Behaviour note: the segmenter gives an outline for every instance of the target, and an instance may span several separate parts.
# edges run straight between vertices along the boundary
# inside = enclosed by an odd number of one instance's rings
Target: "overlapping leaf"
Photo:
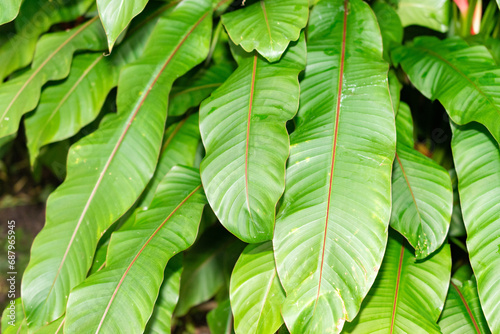
[[[439,322],[440,329],[443,334],[466,334],[470,333],[483,334],[488,334],[490,332],[482,311],[477,290],[477,285],[474,277],[471,278],[471,273],[465,278],[460,268],[451,280],[445,305],[441,316]]]
[[[412,44],[395,49],[392,54],[394,60],[402,66],[412,82],[424,95],[432,100],[438,99],[445,108],[454,122],[461,125],[474,121],[484,124],[497,140],[500,141],[500,124],[498,120],[500,116],[500,91],[497,84],[500,79],[500,70],[488,50],[483,46],[470,46],[464,41],[460,39],[448,39],[442,41],[435,37],[420,37],[415,39]]]
[[[352,323],[346,324],[345,333],[440,333],[437,322],[445,301],[451,270],[451,257],[449,245],[444,245],[440,250],[424,261],[419,261],[406,241],[396,233],[391,233],[382,265],[376,280],[368,295],[363,302],[360,313]]]
[[[222,21],[230,37],[235,44],[239,45],[248,52],[256,50],[264,57],[271,62],[279,60],[281,56],[286,49],[290,41],[296,41],[299,37],[301,29],[306,26],[308,17],[308,0],[261,0],[238,10],[227,13],[222,16]]]
[[[169,259],[177,253],[187,248],[195,241],[205,201],[198,170],[181,167],[174,167],[159,185],[151,205],[148,209],[137,214],[135,223],[131,227],[114,232],[111,238],[105,268],[90,277],[72,291],[69,298],[65,328],[67,332],[83,332],[118,333],[125,322],[129,331],[135,333],[144,331],[147,321],[151,315],[163,278],[163,273]],[[94,291],[99,291],[98,296]]]
[[[301,87],[301,102],[295,131],[291,134],[291,151],[287,171],[286,189],[276,224],[274,243],[278,273],[287,295],[281,312],[291,333],[339,333],[345,320],[354,319],[364,298],[373,282],[381,264],[386,243],[391,203],[391,171],[396,139],[394,114],[392,109],[387,80],[388,65],[382,60],[382,38],[374,15],[367,4],[359,0],[331,0],[319,2],[311,12],[308,34],[308,61]]]
[[[233,326],[233,316],[229,299],[226,299],[224,302],[220,302],[215,309],[211,310],[207,315],[207,321],[211,334],[230,334],[234,333]]]
[[[447,171],[434,161],[413,148],[413,131],[411,115],[408,108],[402,103],[396,119],[398,141],[393,169],[392,184],[392,194],[393,202],[391,216],[391,226],[405,236],[415,249],[416,257],[421,260],[441,247],[446,237],[449,227],[453,205],[453,191],[450,177]]]
[[[400,17],[404,27],[411,25],[419,25],[442,32],[446,32],[448,29],[448,25],[450,17],[450,0],[396,0],[398,3],[398,8],[397,12]]]
[[[42,86],[48,81],[63,79],[69,74],[73,53],[78,50],[99,50],[105,47],[104,33],[101,25],[96,17],[68,31],[54,33],[43,36],[38,44],[31,70],[5,83],[0,86],[0,137],[5,137],[17,132],[21,118],[25,113],[34,109],[38,103]]]
[[[285,123],[294,116],[298,108],[299,96],[298,74],[303,70],[305,63],[305,42],[303,37],[287,50],[280,62],[270,64],[256,53],[244,55],[235,71],[211,96],[202,103],[200,110],[200,131],[207,154],[201,164],[201,175],[209,203],[223,225],[240,239],[247,242],[260,242],[272,239],[276,205],[284,190],[285,166],[289,151],[289,140]]]
[[[7,1],[2,1],[0,4],[0,25],[4,24],[11,21],[15,19],[19,12],[22,1],[23,0],[5,0]]]
[[[500,227],[500,151],[498,143],[488,132],[484,127],[476,123],[464,126],[452,126],[453,134],[452,147],[455,166],[458,178],[458,186],[463,217],[467,233],[467,239],[466,243],[471,263],[477,282],[479,296],[484,313],[492,333],[500,332],[500,255],[499,251]]]
[[[396,46],[401,45],[403,38],[403,29],[401,21],[397,13],[393,7],[388,4],[381,1],[378,1],[373,4],[373,10],[377,18],[380,27],[383,40],[383,46],[384,58],[386,61],[390,61],[390,50]]]
[[[17,34],[9,38],[0,48],[0,81],[16,70],[28,65],[32,61],[37,41],[40,35],[48,30],[54,24],[61,22],[66,22],[74,20],[85,12],[94,0],[73,0],[69,1],[61,0],[46,1],[32,0],[24,0],[17,18],[14,22]]]
[[[160,18],[141,58],[123,69],[119,80],[117,101],[118,113],[105,118],[98,130],[73,145],[68,155],[68,173],[65,181],[48,199],[45,227],[35,239],[31,253],[31,260],[23,278],[22,293],[25,310],[30,327],[37,328],[46,322],[57,318],[63,313],[70,290],[83,281],[91,265],[97,242],[106,229],[135,202],[152,176],[157,162],[163,135],[168,101],[168,92],[175,79],[203,60],[207,53],[211,26],[211,1],[185,0],[166,18]]]
[[[285,298],[285,293],[278,278],[275,265],[272,243],[270,241],[260,244],[251,244],[246,247],[235,266],[231,279],[230,292],[232,309],[234,313],[236,333],[249,334],[253,333],[258,334],[273,334],[279,329],[283,322],[280,311],[283,302]]]

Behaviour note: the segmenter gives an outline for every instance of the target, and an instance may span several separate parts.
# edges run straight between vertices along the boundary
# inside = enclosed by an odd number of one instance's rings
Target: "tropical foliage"
[[[62,181],[46,200],[45,225],[32,244],[30,262],[23,274],[20,295],[2,316],[2,333],[194,333],[197,325],[209,326],[211,333],[263,334],[282,333],[500,333],[500,13],[497,2],[477,0],[162,0],[3,0],[0,7],[0,97],[0,158],[10,162],[12,154],[25,155],[36,178],[51,173]]]

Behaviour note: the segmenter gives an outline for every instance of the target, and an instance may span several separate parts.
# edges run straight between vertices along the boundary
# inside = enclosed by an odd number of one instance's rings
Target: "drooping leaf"
[[[283,302],[285,298],[285,293],[278,278],[275,265],[272,243],[270,241],[260,244],[251,244],[246,247],[236,264],[231,277],[230,293],[232,309],[234,313],[236,333],[249,334],[253,333],[258,334],[273,334],[279,329],[283,322],[280,311]]]
[[[308,34],[308,60],[304,79],[301,85],[301,102],[295,131],[291,134],[291,151],[287,169],[285,194],[276,223],[274,244],[278,275],[287,295],[281,312],[291,333],[339,333],[345,320],[352,320],[356,315],[363,299],[373,282],[381,263],[386,243],[391,203],[390,189],[392,162],[394,157],[396,133],[387,79],[388,64],[382,60],[382,40],[375,17],[368,5],[360,0],[331,0],[319,2],[311,12]]]
[[[21,118],[25,113],[34,109],[38,103],[42,86],[48,81],[63,79],[69,74],[73,53],[78,50],[99,50],[105,48],[105,38],[101,25],[96,16],[71,30],[44,35],[38,43],[32,66],[29,71],[5,83],[0,86],[0,137],[5,137],[17,132]]]
[[[468,238],[466,242],[470,260],[477,282],[478,292],[484,314],[493,333],[500,332],[500,254],[499,249],[500,227],[500,150],[498,142],[492,137],[484,127],[475,122],[465,126],[452,126],[453,133],[452,144],[453,156],[458,179],[458,187],[463,216]]]
[[[168,261],[174,255],[187,248],[195,241],[205,201],[198,170],[181,167],[174,167],[159,185],[151,205],[148,209],[137,214],[135,223],[131,227],[114,232],[110,241],[105,268],[88,278],[84,282],[73,289],[69,297],[65,328],[65,332],[85,332],[118,333],[125,322],[129,331],[133,333],[143,332],[147,322],[153,311],[154,306],[163,278],[163,274]]]
[[[450,248],[448,244],[444,245],[440,250],[424,261],[419,261],[406,241],[396,233],[391,233],[382,265],[372,288],[363,303],[359,315],[350,323],[346,324],[345,331],[347,333],[440,333],[437,322],[445,301],[451,270],[451,259]]]
[[[400,17],[403,27],[414,25],[422,26],[442,32],[446,32],[448,29],[448,25],[450,18],[450,9],[451,5],[449,0],[398,0],[398,7],[397,12]]]
[[[72,21],[84,13],[89,7],[94,0],[54,0],[50,1],[28,0],[24,0],[18,15],[14,23],[17,33],[6,41],[0,48],[0,81],[16,70],[28,65],[33,59],[36,44],[39,36],[48,30],[54,24],[61,22],[65,22]]]
[[[438,323],[443,334],[466,334],[470,333],[483,334],[488,334],[490,332],[482,311],[477,290],[477,285],[474,277],[469,274],[467,278],[463,279],[460,275],[454,275],[451,281],[443,312]]]
[[[165,269],[163,282],[150,319],[146,328],[145,333],[150,334],[159,334],[170,333],[172,315],[179,298],[180,283],[182,270],[183,270],[182,263],[182,253],[173,257],[168,263]]]
[[[117,39],[122,32],[129,24],[132,19],[141,12],[142,12],[148,1],[149,0],[96,0],[100,18],[106,33],[109,50],[111,51]]]
[[[117,85],[119,71],[122,66],[137,59],[141,55],[147,40],[157,20],[157,17],[144,18],[143,24],[139,29],[135,29],[109,58],[102,54],[83,54],[75,57],[68,77],[63,83],[46,89],[42,94],[36,112],[28,117],[25,122],[28,150],[29,148],[31,165],[33,166],[40,148],[45,145],[71,137],[83,127],[95,119],[102,107],[110,90]]]
[[[406,105],[402,103],[396,119],[398,141],[396,151],[396,157],[393,165],[392,188],[392,196],[393,200],[390,225],[404,236],[415,249],[417,259],[422,259],[440,248],[446,238],[449,227],[453,205],[453,191],[450,177],[447,171],[434,161],[413,148],[413,130],[411,114]]]
[[[260,0],[241,9],[227,13],[222,16],[222,21],[231,39],[235,44],[240,45],[245,51],[250,52],[256,50],[269,61],[272,62],[279,60],[282,55],[291,41],[296,41],[299,37],[301,29],[306,26],[308,17],[308,0]]]
[[[383,42],[383,49],[384,59],[390,63],[390,51],[396,46],[401,45],[403,38],[403,29],[401,21],[397,13],[393,7],[388,4],[381,1],[378,1],[373,4],[372,8],[377,18],[380,28],[382,36]]]
[[[5,0],[7,1],[2,1],[0,4],[0,25],[4,24],[11,21],[15,19],[19,12],[22,1],[23,0]]]
[[[395,49],[392,54],[395,61],[401,65],[414,85],[427,97],[432,100],[438,99],[445,108],[453,121],[461,125],[474,121],[484,124],[497,140],[500,141],[500,96],[497,83],[500,79],[500,70],[488,50],[483,46],[470,46],[464,41],[460,39],[447,39],[442,41],[434,37],[419,37],[414,40],[412,44]]]
[[[224,82],[232,73],[234,69],[231,63],[224,62],[202,70],[193,77],[184,77],[178,80],[173,88],[170,96],[169,109],[169,115],[174,116],[178,116],[184,114],[189,108],[196,107],[216,89],[221,86]]]
[[[211,334],[230,334],[234,333],[233,326],[233,315],[231,309],[231,305],[229,299],[227,299],[223,302],[218,304],[218,306],[207,314],[207,321]]]
[[[48,199],[45,226],[34,241],[31,253],[31,260],[23,278],[22,295],[29,326],[33,329],[48,321],[58,318],[64,311],[67,298],[71,289],[83,281],[91,265],[97,242],[108,227],[130,208],[137,199],[152,176],[157,162],[163,135],[168,102],[166,97],[174,79],[183,74],[203,60],[207,53],[211,26],[211,1],[185,0],[166,18],[161,18],[156,26],[141,58],[123,68],[119,79],[117,100],[118,114],[112,114],[104,119],[98,131],[87,136],[72,146],[68,159],[68,173],[65,181]]]
[[[285,166],[289,151],[289,140],[286,128],[286,122],[294,117],[298,107],[299,97],[298,74],[303,70],[305,63],[305,42],[303,37],[287,50],[280,62],[271,64],[256,54],[246,54],[233,74],[207,99],[202,104],[200,110],[200,131],[207,154],[201,164],[201,175],[209,203],[223,225],[232,233],[245,242],[260,242],[272,239],[276,205],[284,190]]]

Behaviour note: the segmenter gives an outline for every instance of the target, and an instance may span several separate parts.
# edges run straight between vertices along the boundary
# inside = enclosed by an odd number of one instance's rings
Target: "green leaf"
[[[261,244],[251,244],[246,247],[236,264],[231,277],[230,292],[232,308],[234,313],[236,333],[274,334],[283,323],[280,311],[283,302],[285,298],[285,293],[278,278],[275,265],[272,243],[269,241]]]
[[[475,279],[468,274],[468,278],[464,279],[458,275],[454,275],[451,281],[443,312],[438,323],[443,334],[465,334],[469,333],[486,334],[490,332],[482,311],[477,290],[477,285]]]
[[[389,239],[383,263],[374,285],[363,302],[360,313],[352,323],[346,324],[345,333],[440,333],[437,322],[445,301],[451,270],[451,259],[450,248],[448,244],[444,245],[440,250],[424,261],[419,261],[405,240],[396,233],[391,233]]]
[[[4,24],[11,21],[15,19],[19,12],[22,1],[23,0],[5,0],[7,1],[2,1],[0,4],[0,25]]]
[[[272,239],[276,205],[284,190],[285,166],[289,151],[289,139],[286,129],[286,122],[293,118],[297,110],[299,101],[299,91],[298,74],[303,70],[305,63],[305,41],[303,37],[284,54],[280,62],[271,64],[254,53],[246,54],[233,74],[207,99],[202,104],[200,110],[200,131],[207,154],[201,164],[201,175],[209,203],[223,225],[232,233],[245,242],[260,242]]]
[[[373,4],[372,8],[377,18],[380,28],[382,36],[383,41],[384,59],[390,63],[390,51],[396,46],[401,45],[403,38],[403,29],[401,21],[398,15],[393,7],[388,4],[381,1],[378,1]]]
[[[1,319],[1,329],[2,333],[6,333],[8,329],[9,329],[15,333],[14,329],[19,330],[23,323],[25,328],[27,326],[24,322],[24,312],[23,313],[21,298],[18,298],[14,300],[6,300],[6,306],[2,314]]]
[[[33,58],[35,49],[39,36],[48,30],[53,24],[72,21],[83,14],[89,7],[94,0],[74,0],[70,1],[62,0],[43,1],[35,0],[24,0],[18,15],[14,23],[17,33],[6,41],[0,48],[0,81],[16,70],[29,65]]]
[[[105,47],[104,33],[100,22],[95,17],[71,30],[44,35],[38,43],[32,66],[30,70],[0,86],[0,138],[17,132],[21,118],[25,113],[34,109],[38,103],[42,86],[49,81],[62,79],[69,75],[73,52],[80,50],[99,50]]]
[[[103,121],[99,129],[73,145],[68,155],[68,173],[65,181],[48,199],[45,226],[35,239],[31,252],[31,260],[23,278],[22,295],[29,326],[34,329],[61,316],[64,311],[67,298],[71,289],[83,281],[92,263],[94,252],[99,239],[109,226],[128,210],[137,199],[152,176],[158,159],[163,136],[168,102],[166,98],[174,80],[202,61],[208,52],[211,24],[211,1],[185,0],[174,9],[170,16],[159,20],[141,58],[123,68],[119,80],[117,101],[118,113],[108,115]]]
[[[484,124],[498,141],[500,141],[500,125],[498,121],[500,114],[500,94],[497,83],[500,79],[500,70],[488,50],[483,46],[470,46],[464,41],[460,39],[449,39],[441,41],[435,37],[420,37],[415,39],[412,44],[395,49],[392,54],[395,61],[400,63],[414,85],[427,97],[432,100],[438,99],[445,108],[453,121],[461,125],[474,121]]]
[[[250,52],[255,49],[270,62],[278,61],[286,49],[290,41],[295,41],[299,38],[301,29],[306,26],[308,17],[308,0],[261,0],[238,10],[227,13],[222,16],[222,21],[231,39],[235,44],[240,45],[245,51]]]
[[[106,32],[107,39],[110,52],[119,36],[129,24],[132,19],[137,15],[142,12],[149,0],[98,0],[96,1],[101,21]]]
[[[281,312],[291,333],[339,333],[345,320],[352,320],[356,315],[363,300],[374,280],[382,260],[386,243],[391,203],[391,171],[396,139],[394,114],[389,93],[387,76],[388,66],[382,59],[382,40],[374,14],[366,3],[360,0],[331,0],[319,2],[311,12],[308,34],[308,61],[304,79],[301,84],[301,103],[295,129],[291,136],[291,151],[287,169],[285,194],[276,222],[274,244],[278,274],[287,296]]]
[[[453,191],[450,177],[447,171],[434,161],[413,148],[413,129],[411,115],[406,105],[402,103],[396,119],[398,140],[395,160],[393,165],[392,188],[392,197],[393,201],[390,225],[404,236],[415,249],[417,259],[422,259],[440,248],[446,238],[450,223],[453,206]]]
[[[175,84],[170,95],[169,110],[169,116],[178,116],[184,114],[189,108],[196,107],[227,79],[232,73],[234,69],[231,63],[224,62],[199,71],[194,77],[184,77],[178,80]]]
[[[143,332],[147,322],[153,311],[154,306],[163,278],[163,274],[168,261],[174,255],[192,245],[196,238],[203,208],[206,202],[201,186],[198,170],[181,167],[174,167],[160,184],[150,207],[146,210],[138,213],[134,224],[128,228],[114,232],[110,241],[105,268],[88,278],[84,282],[73,289],[69,297],[65,328],[65,332],[91,332],[114,333],[119,332],[125,322],[129,331],[134,333]]]
[[[145,333],[150,334],[161,334],[170,333],[171,327],[171,323],[173,312],[178,301],[179,297],[181,274],[183,269],[182,264],[182,253],[173,257],[168,263],[165,269],[163,282],[150,319],[147,325]]]
[[[397,12],[404,27],[412,25],[417,25],[422,26],[441,32],[445,32],[448,30],[448,26],[450,19],[450,9],[451,5],[449,0],[399,0]]]
[[[223,302],[218,304],[218,306],[207,314],[207,321],[211,334],[230,334],[234,333],[233,328],[233,315],[231,309],[231,305],[229,299],[227,299]]]
[[[102,54],[87,54],[77,55],[74,59],[68,78],[61,84],[47,88],[42,93],[39,105],[35,113],[26,118],[25,123],[28,148],[32,167],[42,146],[71,137],[83,127],[93,121],[97,116],[103,105],[110,90],[117,85],[119,70],[126,64],[135,60],[141,55],[147,40],[157,20],[153,18],[147,18],[142,21],[142,27],[132,32],[109,58]]]
[[[488,133],[484,127],[476,123],[465,126],[452,126],[453,133],[452,144],[453,155],[458,179],[458,186],[463,217],[467,233],[466,243],[470,260],[477,282],[479,296],[484,313],[492,333],[500,332],[500,310],[498,302],[500,298],[500,253],[499,249],[500,229],[500,149],[497,141]]]

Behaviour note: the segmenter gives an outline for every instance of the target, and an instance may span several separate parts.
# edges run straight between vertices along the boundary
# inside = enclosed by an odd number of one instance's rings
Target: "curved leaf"
[[[368,5],[360,0],[331,0],[319,2],[311,12],[308,36],[308,61],[304,79],[301,85],[301,102],[295,131],[291,134],[291,151],[287,171],[286,189],[276,224],[274,243],[278,274],[288,296],[281,311],[290,333],[339,333],[345,320],[352,320],[356,315],[363,299],[373,282],[381,264],[386,243],[391,203],[391,171],[395,148],[395,122],[389,93],[387,76],[388,66],[382,59],[382,40],[375,17]]]
[[[466,243],[471,263],[477,282],[479,296],[484,313],[492,333],[500,332],[500,255],[499,251],[500,231],[500,150],[498,142],[494,140],[484,127],[476,123],[465,126],[452,126],[453,133],[452,144],[453,155],[458,179],[458,186],[463,217],[467,233],[467,239]]]
[[[393,166],[392,187],[392,195],[393,201],[390,225],[404,236],[415,249],[417,259],[422,259],[440,248],[446,237],[449,228],[453,205],[453,191],[450,177],[447,171],[434,161],[413,148],[413,131],[411,115],[408,108],[402,103],[396,119],[398,140],[396,152],[396,158]]]
[[[235,44],[240,45],[245,51],[250,52],[255,49],[270,62],[278,61],[286,49],[290,41],[296,41],[299,37],[301,29],[306,26],[308,17],[308,0],[261,0],[238,10],[227,13],[222,16],[222,21],[231,39]]]
[[[54,0],[50,1],[28,0],[24,0],[17,18],[14,23],[17,33],[7,40],[0,48],[0,81],[16,70],[29,65],[33,58],[35,49],[39,36],[48,30],[53,24],[72,21],[83,14],[89,7],[94,0]]]
[[[231,63],[225,62],[210,67],[210,68],[202,70],[193,77],[183,77],[176,82],[169,97],[169,115],[174,116],[178,116],[184,114],[189,108],[196,107],[216,89],[221,86],[232,73],[234,69]]]
[[[229,299],[227,299],[223,302],[218,304],[218,306],[207,314],[207,321],[211,334],[230,334],[234,333],[233,326],[233,315],[231,309],[231,305]]]
[[[148,1],[149,0],[98,0],[96,1],[101,21],[106,33],[109,50],[111,51],[115,42],[124,29],[129,25],[130,21],[144,9]]]
[[[397,0],[398,4],[397,12],[404,27],[412,25],[419,25],[442,32],[447,32],[450,18],[450,0]]]
[[[165,269],[163,282],[150,319],[146,328],[145,333],[150,334],[161,334],[170,333],[171,329],[171,321],[174,310],[179,298],[180,283],[182,270],[183,270],[182,263],[182,253],[173,257],[168,263]]]
[[[483,334],[488,334],[490,332],[482,311],[477,290],[477,285],[474,278],[470,279],[470,274],[467,279],[463,279],[457,275],[454,275],[451,281],[443,312],[438,323],[443,334],[466,334],[470,333]]]
[[[345,333],[440,333],[439,327],[436,323],[444,305],[451,271],[451,259],[450,248],[448,244],[444,245],[441,249],[424,261],[419,261],[414,254],[410,247],[403,238],[396,233],[391,233],[382,265],[376,280],[368,295],[363,302],[360,313],[352,323],[346,324]]]
[[[270,241],[260,244],[251,244],[246,247],[236,264],[231,277],[230,291],[231,303],[234,314],[235,322],[235,329],[236,333],[259,334],[274,333],[279,329],[283,322],[280,311],[283,302],[285,298],[285,293],[278,278],[275,265],[272,243]]]
[[[461,125],[474,121],[484,124],[498,141],[500,141],[500,124],[498,120],[500,116],[500,92],[497,87],[500,79],[500,70],[488,50],[483,46],[469,46],[465,41],[458,39],[449,39],[442,41],[434,37],[419,37],[410,45],[398,48],[393,51],[392,55],[396,62],[400,63],[412,82],[424,95],[432,100],[437,99],[441,102],[454,122]]]
[[[271,64],[254,53],[245,55],[235,72],[207,99],[202,104],[200,110],[200,130],[206,153],[200,167],[202,179],[209,203],[223,225],[232,233],[245,242],[260,242],[272,239],[276,205],[284,190],[285,165],[289,150],[289,140],[285,123],[294,116],[298,108],[299,96],[298,73],[303,70],[305,63],[305,42],[303,38],[289,48],[280,62]]]
[[[19,12],[22,1],[23,0],[5,0],[7,1],[2,1],[0,4],[0,25],[4,24],[11,21],[15,19]]]
[[[106,117],[98,130],[76,143],[70,150],[68,158],[68,173],[65,181],[48,199],[45,226],[34,241],[31,252],[31,260],[23,278],[22,295],[29,326],[35,328],[48,321],[58,318],[64,311],[68,295],[71,289],[83,281],[91,265],[97,242],[108,227],[130,208],[137,199],[152,176],[157,162],[163,135],[168,102],[166,97],[174,79],[202,61],[208,52],[211,24],[211,1],[185,0],[174,9],[170,16],[159,20],[141,58],[121,70],[117,100],[118,114]]]
[[[69,297],[65,328],[66,332],[118,333],[125,322],[130,333],[143,332],[154,307],[163,278],[165,267],[172,256],[188,247],[195,241],[204,205],[206,201],[202,190],[198,170],[181,167],[174,167],[160,184],[150,207],[146,210],[138,213],[135,223],[131,227],[114,232],[110,241],[105,268],[88,278],[84,282],[73,289]]]
[[[16,132],[21,118],[25,113],[34,109],[38,103],[42,86],[48,81],[63,79],[69,74],[73,53],[78,50],[101,50],[105,45],[104,34],[100,23],[95,16],[94,18],[68,31],[54,33],[43,36],[37,45],[37,48],[31,69],[25,73],[5,83],[0,86],[0,137],[5,137]]]
[[[401,45],[403,38],[403,29],[401,21],[397,13],[393,7],[388,4],[381,1],[377,1],[373,4],[372,8],[377,18],[380,28],[382,36],[383,42],[383,49],[384,59],[390,63],[390,51],[395,47]]]

